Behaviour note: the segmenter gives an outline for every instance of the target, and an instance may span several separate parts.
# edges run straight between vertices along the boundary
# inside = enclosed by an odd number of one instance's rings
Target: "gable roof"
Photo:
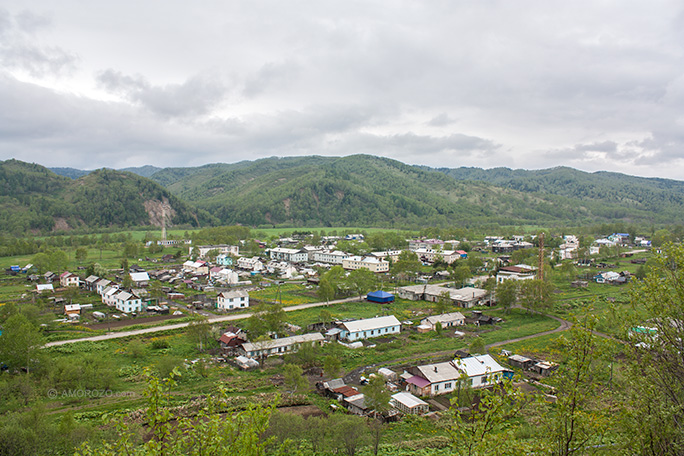
[[[485,355],[475,355],[470,357],[454,360],[454,364],[461,370],[466,373],[469,377],[485,375],[485,374],[490,373],[503,372],[501,371],[507,370],[497,363],[489,354]]]
[[[388,315],[390,316],[385,316],[353,321],[345,322],[341,323],[341,326],[345,328],[349,332],[355,332],[378,329],[393,326],[402,325],[394,315]]]
[[[381,290],[371,292],[367,294],[367,296],[379,298],[385,298],[394,297],[394,295],[385,291]]]

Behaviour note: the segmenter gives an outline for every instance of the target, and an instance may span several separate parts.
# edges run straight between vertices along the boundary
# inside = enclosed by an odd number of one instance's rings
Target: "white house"
[[[442,258],[442,260],[448,264],[452,263],[461,257],[460,254],[455,251],[451,250],[418,249],[417,249],[414,251],[421,261],[432,263],[436,261],[438,258]]]
[[[251,258],[243,257],[239,258],[236,263],[238,268],[239,268],[256,272],[262,271],[264,268],[263,264],[257,256]]]
[[[142,310],[142,302],[141,298],[129,292],[125,291],[120,291],[112,297],[115,302],[115,306],[118,311],[126,313],[139,312]]]
[[[339,323],[340,333],[340,338],[351,342],[354,341],[400,333],[401,328],[401,324],[395,316],[392,315],[359,320],[345,322]]]
[[[247,291],[241,290],[234,290],[232,291],[222,292],[218,294],[217,299],[217,309],[222,310],[230,310],[249,307],[249,295]]]
[[[412,367],[408,370],[413,376],[406,379],[408,391],[419,396],[432,396],[449,393],[458,389],[460,382],[468,382],[471,388],[481,388],[501,382],[504,374],[511,371],[501,366],[489,355],[477,355],[447,362]]]
[[[67,271],[60,275],[60,283],[61,287],[79,287],[80,283],[80,279],[79,276]]]
[[[239,280],[238,274],[231,269],[223,268],[218,268],[218,271],[213,271],[212,269],[211,275],[211,279],[222,282],[228,284],[236,284]]]
[[[113,284],[113,285],[106,287],[101,294],[102,302],[109,306],[115,306],[116,302],[115,295],[119,292],[119,287],[117,284]]]
[[[110,280],[106,279],[102,278],[104,279],[101,279],[95,283],[95,290],[97,294],[102,295],[105,289],[111,285],[112,283]]]
[[[205,275],[209,273],[209,268],[207,263],[203,261],[198,261],[194,262],[189,260],[183,263],[183,270],[192,274],[199,275]]]

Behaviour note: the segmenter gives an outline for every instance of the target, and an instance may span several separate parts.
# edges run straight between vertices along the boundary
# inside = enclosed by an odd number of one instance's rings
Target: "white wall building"
[[[364,268],[368,269],[372,272],[379,273],[389,271],[389,262],[381,259],[370,256],[365,257],[357,256],[352,256],[343,260],[342,265],[344,269],[353,270]]]
[[[401,324],[395,316],[392,315],[345,322],[340,323],[339,328],[341,329],[340,338],[344,339],[351,342],[354,341],[400,333],[401,329]]]
[[[222,310],[231,310],[245,308],[249,308],[249,295],[247,291],[241,290],[234,290],[225,292],[219,293],[217,297],[217,309]]]

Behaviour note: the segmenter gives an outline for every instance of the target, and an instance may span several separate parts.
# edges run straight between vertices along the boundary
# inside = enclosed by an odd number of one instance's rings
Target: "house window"
[[[435,385],[434,391],[437,392],[439,391],[439,385]]]
[[[452,388],[452,384],[450,383],[445,383],[444,388],[447,389],[447,390]]]

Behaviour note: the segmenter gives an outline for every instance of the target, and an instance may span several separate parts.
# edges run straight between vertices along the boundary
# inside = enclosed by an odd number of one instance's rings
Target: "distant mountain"
[[[684,205],[684,183],[659,179],[645,179],[609,173],[586,173],[568,168],[534,171],[521,171],[505,169],[485,170],[476,168],[436,169],[406,165],[395,160],[363,155],[342,157],[307,157],[271,158],[233,164],[217,164],[194,168],[174,168],[161,170],[151,177],[177,195],[212,213],[224,223],[242,223],[250,225],[339,226],[349,225],[376,226],[412,226],[458,224],[473,225],[491,223],[510,225],[533,224],[561,225],[618,221],[641,223],[679,223]]]
[[[21,234],[30,231],[67,230],[73,228],[91,228],[117,226],[123,227],[147,225],[161,226],[162,210],[166,213],[167,225],[187,225],[196,226],[216,223],[216,219],[204,211],[194,209],[153,181],[131,173],[104,169],[91,172],[75,180],[56,174],[44,167],[15,160],[0,162],[0,231]]]
[[[83,170],[65,167],[54,167],[49,169],[56,174],[74,179],[78,179],[94,171],[92,170]],[[145,165],[140,167],[132,167],[120,169],[118,170],[132,173],[144,177],[149,177],[163,168],[161,168],[149,165]]]
[[[140,167],[131,167],[127,168],[119,169],[119,171],[123,171],[130,172],[137,175],[148,178],[154,174],[162,169],[162,168],[157,167],[149,165],[145,165]]]
[[[48,169],[57,175],[67,177],[71,179],[77,179],[90,173],[93,170],[82,170],[73,168],[65,167],[53,167]]]

